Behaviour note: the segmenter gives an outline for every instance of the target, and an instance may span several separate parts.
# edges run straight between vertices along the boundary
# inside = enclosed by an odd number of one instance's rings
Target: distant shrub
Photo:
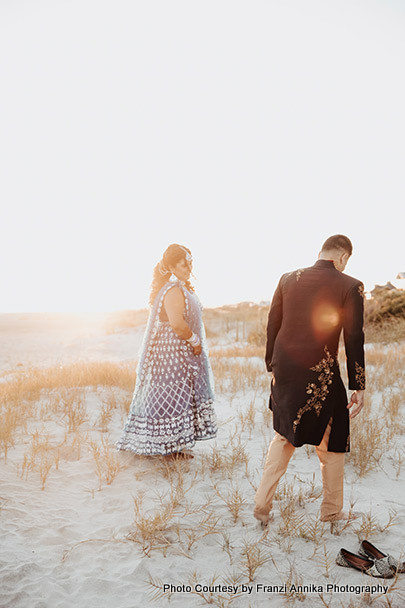
[[[368,343],[375,343],[392,344],[392,343],[405,341],[405,318],[390,317],[379,323],[365,323],[365,341]]]
[[[249,333],[247,340],[248,344],[255,346],[264,346],[266,343],[266,329],[264,325],[261,330],[255,330]]]
[[[219,308],[208,308],[204,309],[203,316],[207,334],[207,337],[222,337],[227,336],[228,339],[237,342],[248,343],[255,346],[263,346],[265,343],[266,325],[268,310],[268,306],[261,305],[248,302],[242,302],[238,304],[223,306]]]
[[[396,289],[380,288],[373,290],[373,297],[365,302],[365,334],[367,342],[377,342],[386,343],[399,342],[405,339],[405,291]]]
[[[405,291],[403,290],[391,289],[393,290],[382,290],[375,295],[372,299],[366,301],[365,312],[365,319],[366,323],[380,323],[393,318],[398,319],[405,319]]]

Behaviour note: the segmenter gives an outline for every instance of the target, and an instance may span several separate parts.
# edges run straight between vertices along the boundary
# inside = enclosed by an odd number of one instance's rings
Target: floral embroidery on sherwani
[[[300,278],[305,269],[306,268],[300,268],[300,269],[292,271],[286,274],[287,277],[294,276],[295,276],[297,283]]]
[[[358,291],[360,295],[363,299],[365,298],[364,285],[362,284],[361,283],[358,287]]]
[[[308,383],[306,389],[306,393],[310,395],[306,402],[306,404],[298,410],[296,418],[293,423],[293,429],[295,433],[301,421],[303,414],[313,409],[318,417],[322,409],[322,404],[329,392],[329,386],[332,382],[333,373],[332,368],[334,363],[334,359],[329,352],[327,346],[325,346],[324,351],[326,355],[321,361],[309,369],[312,371],[319,372],[318,380],[320,384]]]
[[[355,374],[356,381],[359,386],[359,390],[364,390],[365,388],[365,371],[363,367],[356,362],[355,361],[355,366],[356,376]]]

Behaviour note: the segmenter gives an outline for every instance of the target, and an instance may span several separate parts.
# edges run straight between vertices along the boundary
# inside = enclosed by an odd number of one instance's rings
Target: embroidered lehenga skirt
[[[184,449],[193,447],[196,441],[209,439],[215,437],[217,430],[215,414],[213,408],[214,399],[212,374],[206,351],[204,326],[201,317],[201,307],[196,296],[187,290],[182,283],[176,281],[167,283],[158,294],[151,312],[146,330],[137,371],[137,379],[129,414],[122,434],[116,445],[118,449],[146,455],[165,455],[178,452]],[[192,347],[175,333],[168,322],[158,321],[165,294],[174,285],[180,286],[185,297],[185,318],[192,330],[199,335],[203,350],[201,355],[194,355]]]

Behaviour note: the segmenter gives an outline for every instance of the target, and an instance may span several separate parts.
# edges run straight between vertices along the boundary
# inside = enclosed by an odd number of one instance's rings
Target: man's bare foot
[[[262,529],[266,529],[268,525],[268,523],[274,519],[274,515],[275,514],[271,513],[267,516],[266,516],[258,514],[254,514],[255,519],[257,519]]]
[[[342,511],[338,514],[327,518],[321,518],[321,521],[327,522],[344,521],[351,521],[356,519],[362,516],[364,514],[361,512],[348,510],[350,511]]]

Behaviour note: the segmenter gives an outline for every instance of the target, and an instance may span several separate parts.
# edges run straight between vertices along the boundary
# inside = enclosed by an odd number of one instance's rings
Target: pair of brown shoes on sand
[[[359,554],[355,554],[343,548],[341,548],[336,559],[337,564],[344,567],[351,567],[373,577],[386,578],[393,578],[397,573],[401,573],[405,572],[405,562],[399,563],[397,559],[390,555],[382,552],[368,541],[362,540],[359,550]]]

